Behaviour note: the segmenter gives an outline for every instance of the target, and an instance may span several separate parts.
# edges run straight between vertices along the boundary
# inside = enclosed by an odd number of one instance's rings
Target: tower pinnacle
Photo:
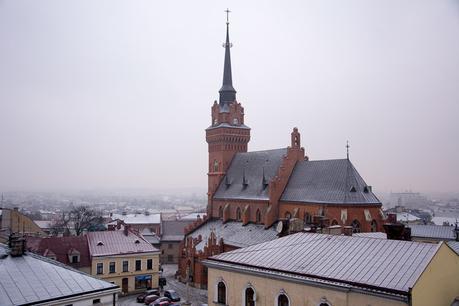
[[[236,100],[236,92],[232,84],[232,77],[231,62],[230,49],[232,46],[229,39],[229,15],[230,11],[228,9],[224,11],[227,13],[227,18],[226,27],[227,25],[226,34],[226,40],[223,46],[225,49],[224,67],[223,78],[223,83],[221,89],[219,90],[220,96],[219,102],[220,106],[224,106],[224,104],[228,104]]]

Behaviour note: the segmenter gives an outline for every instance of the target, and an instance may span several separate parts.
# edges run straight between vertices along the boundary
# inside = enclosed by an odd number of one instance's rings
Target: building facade
[[[87,234],[91,261],[91,275],[115,284],[120,287],[123,294],[143,291],[149,288],[158,288],[159,284],[159,250],[154,247],[140,235],[126,227],[124,231],[119,231],[91,232]]]
[[[22,234],[32,235],[37,236],[46,236],[45,232],[32,220],[28,217],[23,214],[16,208],[12,209],[6,208],[0,208],[0,243],[4,243],[8,240],[8,236],[13,233]]]

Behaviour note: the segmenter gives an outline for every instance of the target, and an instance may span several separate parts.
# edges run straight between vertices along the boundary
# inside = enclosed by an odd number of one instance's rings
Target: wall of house
[[[12,233],[22,233],[35,234],[41,236],[46,236],[46,234],[42,231],[38,225],[37,225],[28,217],[19,212],[17,209],[12,209],[4,208],[2,209],[1,224],[3,229],[8,229]],[[6,240],[0,242],[4,243]]]
[[[135,254],[129,255],[108,256],[98,257],[93,257],[91,261],[91,275],[115,284],[122,288],[122,278],[128,278],[128,291],[129,293],[137,291],[143,291],[146,289],[135,289],[135,276],[152,275],[151,288],[158,288],[159,278],[159,252],[155,253]],[[122,272],[122,265],[124,260],[128,260],[129,264],[128,268],[128,272]],[[109,273],[109,262],[115,262],[115,273]],[[103,274],[97,274],[97,263],[103,263]],[[141,270],[137,271],[135,269],[135,263],[137,259],[142,261]],[[147,259],[153,259],[153,265],[151,270],[147,269]]]
[[[317,306],[325,299],[332,306],[407,306],[405,302],[353,292],[341,291],[325,288],[311,286],[279,280],[267,277],[262,277],[246,274],[221,270],[209,267],[208,272],[209,281],[208,288],[208,304],[212,306],[217,299],[216,292],[216,285],[221,279],[226,283],[227,291],[227,305],[244,305],[243,301],[245,289],[250,286],[254,289],[256,296],[256,306],[273,306],[279,293],[284,292],[288,296],[291,306]]]
[[[412,290],[412,306],[426,306],[430,305],[445,306],[449,306],[459,294],[459,256],[445,244],[443,242],[436,255],[424,271]]]
[[[325,209],[324,210],[325,217],[329,218],[330,225],[334,219],[338,222],[338,225],[346,226],[350,226],[353,220],[358,220],[361,226],[361,232],[371,232],[371,221],[367,221],[365,217],[364,210],[366,209],[370,212],[372,220],[376,220],[377,224],[377,231],[383,231],[383,220],[380,211],[381,205],[333,205],[310,203],[281,202],[279,215],[282,219],[288,211],[293,217],[293,212],[298,208],[298,214],[296,217],[304,220],[305,213],[309,213],[311,215],[318,215],[321,208]],[[346,209],[347,217],[344,223],[341,217],[341,211]]]
[[[160,258],[160,263],[163,264],[170,264],[174,263],[174,264],[178,263],[179,258],[180,254],[180,242],[182,241],[161,241],[160,249],[161,253]]]
[[[58,306],[65,306],[69,305],[76,306],[87,306],[95,304],[99,306],[110,306],[117,305],[118,295],[116,292],[114,296],[114,294],[109,292],[99,292],[101,293],[96,293],[85,295],[81,295],[71,298],[54,302],[47,302],[43,304],[37,304],[35,305]],[[101,301],[98,303],[94,303],[98,301],[97,300]]]

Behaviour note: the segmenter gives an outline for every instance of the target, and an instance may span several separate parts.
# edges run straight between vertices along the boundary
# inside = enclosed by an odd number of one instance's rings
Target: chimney
[[[14,233],[10,235],[9,240],[10,255],[14,257],[21,256],[24,254],[25,250],[25,246],[26,242],[25,238],[18,234]]]
[[[125,223],[124,228],[123,232],[124,230],[124,235],[127,236],[129,235],[129,230],[130,226],[126,224]]]
[[[343,232],[345,236],[352,236],[353,231],[353,227],[351,226],[344,226],[343,228]]]
[[[304,222],[302,219],[296,218],[291,218],[289,221],[289,234],[291,234],[304,231]]]
[[[395,213],[388,213],[387,216],[387,223],[389,223],[393,224],[397,223],[397,214]]]

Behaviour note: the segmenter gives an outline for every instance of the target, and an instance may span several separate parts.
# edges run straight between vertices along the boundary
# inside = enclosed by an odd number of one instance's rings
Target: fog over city
[[[233,80],[238,100],[245,107],[245,123],[252,128],[249,151],[287,147],[290,143],[290,131],[298,126],[303,146],[311,160],[346,158],[346,140],[350,142],[350,159],[375,192],[414,190],[422,192],[459,192],[459,2],[451,0],[365,1],[281,1],[100,1],[2,0],[0,4],[0,192],[25,191],[148,189],[207,189],[208,156],[204,130],[211,124],[210,109],[222,83],[225,30],[225,8],[230,8],[230,31]]]

